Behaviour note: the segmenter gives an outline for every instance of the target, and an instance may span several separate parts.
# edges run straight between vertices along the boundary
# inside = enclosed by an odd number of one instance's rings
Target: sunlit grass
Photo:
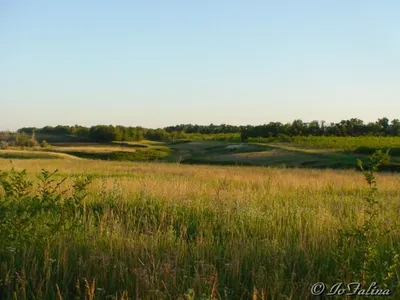
[[[59,169],[59,179],[66,175],[70,177],[61,187],[69,188],[74,178],[84,174],[93,176],[86,202],[87,215],[84,229],[73,233],[55,235],[49,244],[27,244],[23,251],[15,253],[2,252],[0,277],[10,285],[0,291],[14,291],[19,299],[57,299],[57,285],[64,300],[80,294],[80,300],[89,294],[83,279],[90,285],[95,278],[95,299],[112,299],[111,295],[120,297],[124,291],[133,299],[189,299],[192,293],[197,300],[204,294],[204,299],[310,299],[310,285],[318,281],[334,284],[340,277],[340,266],[335,260],[339,228],[360,222],[363,209],[363,197],[368,190],[361,172],[302,169],[278,169],[262,167],[239,167],[193,166],[178,164],[118,162],[58,159],[33,159],[29,160],[12,160],[16,170],[26,169],[30,178],[34,179],[42,168],[49,170]],[[400,197],[400,182],[397,176],[378,173],[379,197],[383,204],[381,214],[392,225],[399,229]],[[389,245],[394,245],[399,251],[400,230],[396,230],[380,242],[383,250]],[[8,160],[0,158],[0,170],[11,168]],[[379,258],[384,262],[386,253],[382,251]],[[12,299],[10,292],[5,299]]]
[[[400,147],[400,137],[361,136],[355,137],[349,136],[345,137],[327,136],[295,136],[293,137],[286,137],[281,141],[300,146],[310,148],[315,148],[332,149],[340,151],[368,151],[366,153],[372,153],[374,149],[386,148],[399,149]],[[262,143],[279,142],[279,138],[249,138],[247,142],[258,142]]]

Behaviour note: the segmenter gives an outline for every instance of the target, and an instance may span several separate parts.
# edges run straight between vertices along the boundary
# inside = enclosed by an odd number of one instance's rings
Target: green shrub
[[[363,210],[364,214],[362,224],[355,224],[349,227],[343,227],[339,231],[337,262],[342,265],[342,274],[340,279],[344,281],[349,279],[353,281],[359,282],[365,285],[371,282],[378,282],[386,288],[396,286],[397,279],[395,271],[400,266],[399,255],[393,246],[389,246],[386,252],[388,255],[388,260],[383,265],[379,254],[380,248],[380,241],[396,229],[394,226],[390,227],[384,219],[381,212],[382,206],[377,196],[378,188],[375,174],[380,167],[390,161],[389,150],[385,152],[378,150],[369,157],[370,161],[369,166],[366,168],[361,160],[357,160],[357,164],[364,176],[369,188],[363,200]],[[352,268],[351,274],[352,278],[346,278]],[[348,252],[354,252],[349,259]]]
[[[82,213],[83,207],[82,200],[86,197],[85,188],[91,181],[90,177],[78,178],[74,181],[72,196],[68,197],[64,196],[67,191],[60,191],[60,186],[67,179],[64,178],[58,181],[52,180],[57,170],[52,173],[44,170],[37,177],[39,181],[35,187],[33,181],[28,180],[26,170],[18,172],[13,168],[9,172],[0,172],[0,185],[3,189],[3,194],[0,198],[0,245],[8,247],[17,247],[35,241],[43,241],[53,238],[58,232],[75,226],[79,224],[75,222],[78,215]]]

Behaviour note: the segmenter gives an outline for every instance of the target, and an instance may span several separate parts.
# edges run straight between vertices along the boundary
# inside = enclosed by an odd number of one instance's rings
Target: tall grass
[[[18,187],[17,199],[23,199],[30,209],[26,210],[19,206],[6,210],[14,215],[12,220],[1,214],[2,234],[7,227],[13,234],[3,234],[0,243],[0,294],[2,299],[311,299],[310,286],[319,281],[331,284],[340,281],[347,282],[358,278],[358,264],[352,262],[352,250],[355,244],[351,241],[342,248],[342,259],[349,263],[349,271],[344,276],[342,265],[337,259],[340,228],[354,227],[362,221],[364,206],[363,198],[369,191],[361,174],[353,171],[281,170],[258,167],[229,167],[185,166],[177,164],[135,163],[76,160],[42,160],[20,161],[16,160],[14,173],[3,172],[2,186]],[[375,196],[384,203],[379,212],[381,217],[394,228],[399,228],[400,196],[400,181],[394,176],[379,174],[376,179],[380,187]],[[389,287],[394,292],[399,291],[400,268],[393,263],[393,255],[385,250],[390,248],[399,253],[400,230],[393,230],[377,240],[377,260],[382,268],[374,270],[378,275],[386,271],[385,262],[392,267],[397,284]],[[13,229],[14,220],[25,220],[27,211],[35,214],[26,230]],[[44,209],[33,205],[43,197],[53,204]],[[2,208],[12,197],[3,190],[1,197]],[[61,170],[54,174],[40,172],[43,167]],[[0,168],[8,168],[7,161],[0,160]],[[386,227],[382,226],[376,229],[382,234]],[[91,183],[85,180],[86,175],[91,175]],[[89,184],[85,196],[84,183]]]

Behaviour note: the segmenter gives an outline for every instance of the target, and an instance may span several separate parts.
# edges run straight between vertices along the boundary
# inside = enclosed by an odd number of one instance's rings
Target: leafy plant
[[[393,247],[386,251],[389,261],[383,262],[380,260],[379,247],[379,241],[389,235],[395,229],[392,227],[388,229],[380,214],[382,206],[376,195],[378,190],[375,174],[379,167],[390,160],[389,149],[385,152],[379,150],[369,157],[370,162],[369,167],[364,167],[363,162],[358,159],[357,164],[362,172],[369,187],[368,193],[363,200],[363,206],[362,213],[363,219],[361,225],[356,224],[351,227],[340,230],[337,261],[338,264],[343,264],[342,273],[342,279],[348,282],[358,280],[365,286],[369,283],[374,282],[378,282],[386,287],[394,287],[396,278],[395,269],[400,267],[399,261],[399,256]],[[351,255],[352,259],[346,261],[345,259]]]
[[[13,166],[9,172],[0,172],[0,185],[4,191],[4,195],[0,197],[0,244],[14,247],[35,239],[50,239],[58,232],[72,227],[76,225],[75,221],[78,214],[82,214],[83,208],[83,200],[87,195],[86,188],[91,181],[90,177],[77,178],[74,183],[73,187],[72,196],[66,197],[67,190],[62,190],[61,186],[67,178],[63,178],[57,181],[54,178],[58,170],[51,173],[43,169],[38,176],[37,188],[35,193],[33,181],[27,179],[27,174],[26,170],[16,171]]]

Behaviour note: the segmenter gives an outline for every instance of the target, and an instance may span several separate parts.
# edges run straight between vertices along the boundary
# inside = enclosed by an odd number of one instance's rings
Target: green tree
[[[393,119],[391,122],[390,130],[390,134],[393,136],[400,136],[400,120],[398,119]]]

